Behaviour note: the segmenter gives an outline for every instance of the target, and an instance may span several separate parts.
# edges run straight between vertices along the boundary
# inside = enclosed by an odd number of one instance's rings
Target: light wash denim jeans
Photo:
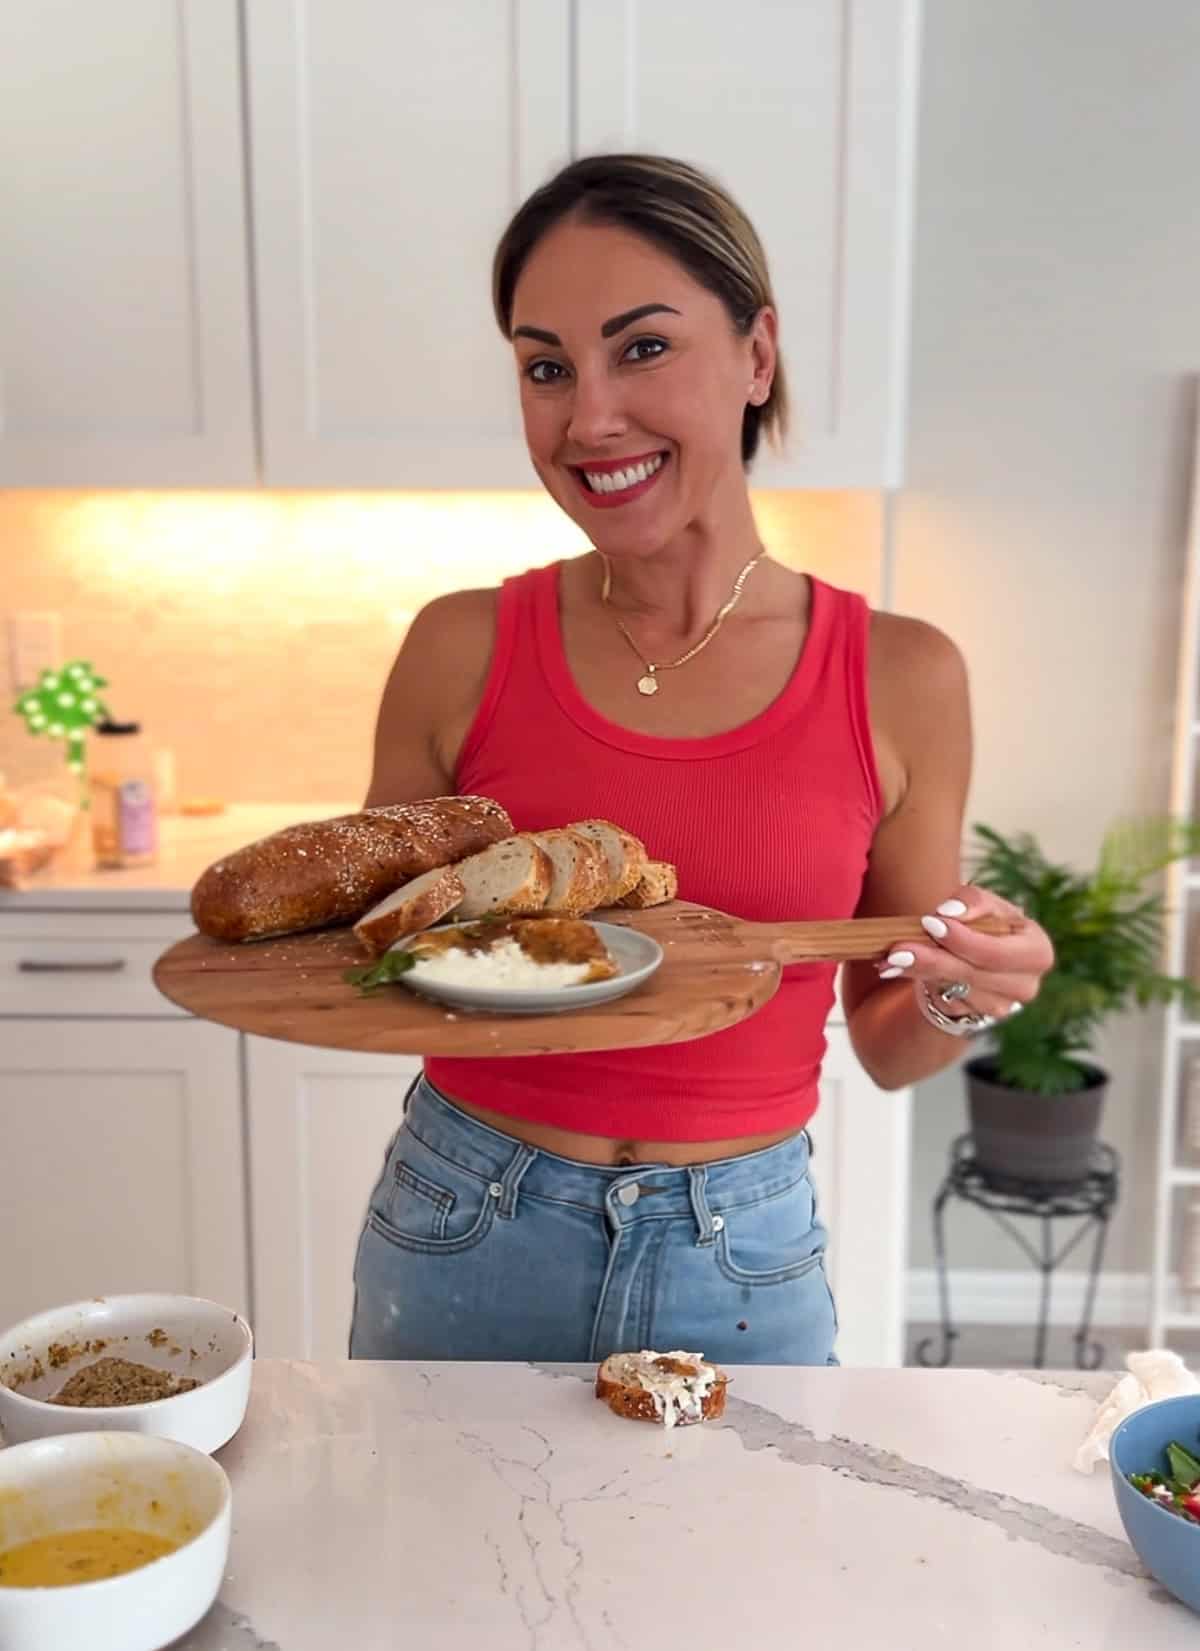
[[[816,1214],[806,1133],[764,1151],[696,1167],[596,1167],[535,1150],[464,1115],[422,1077],[410,1091],[405,1119],[389,1148],[358,1246],[350,1357],[368,1359],[598,1362],[611,1353],[645,1348],[697,1350],[719,1363],[833,1364],[837,1316],[822,1264],[827,1235]]]

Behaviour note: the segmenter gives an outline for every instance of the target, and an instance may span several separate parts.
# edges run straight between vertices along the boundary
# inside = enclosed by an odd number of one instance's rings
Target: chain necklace
[[[748,577],[766,553],[764,546],[742,569],[735,580],[729,597],[721,607],[700,641],[675,660],[656,664],[646,659],[627,627],[614,611],[613,617],[618,629],[642,664],[645,672],[637,681],[637,689],[643,696],[652,696],[659,691],[658,674],[663,671],[677,669],[697,656],[714,638],[729,615],[737,605]],[[612,574],[610,561],[603,552],[599,552],[604,568],[601,601],[606,606],[611,606],[610,599]]]

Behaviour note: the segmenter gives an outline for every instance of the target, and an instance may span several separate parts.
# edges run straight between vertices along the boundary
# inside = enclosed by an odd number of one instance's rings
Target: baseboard
[[[949,1273],[950,1307],[955,1324],[1030,1325],[1037,1321],[1041,1280],[1032,1269],[993,1270],[957,1269]],[[1095,1325],[1134,1328],[1148,1323],[1150,1314],[1150,1278],[1144,1273],[1105,1272],[1098,1282],[1093,1318]],[[1087,1280],[1085,1272],[1064,1270],[1053,1278],[1048,1322],[1056,1326],[1076,1326],[1083,1310]],[[906,1308],[909,1323],[935,1323],[940,1317],[937,1276],[933,1268],[908,1270],[906,1285]]]

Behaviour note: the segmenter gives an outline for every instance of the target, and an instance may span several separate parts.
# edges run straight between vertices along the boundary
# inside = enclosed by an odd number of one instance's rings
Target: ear
[[[758,311],[747,337],[749,346],[751,375],[747,388],[747,401],[755,405],[763,405],[769,397],[778,359],[778,319],[775,310],[768,305]]]

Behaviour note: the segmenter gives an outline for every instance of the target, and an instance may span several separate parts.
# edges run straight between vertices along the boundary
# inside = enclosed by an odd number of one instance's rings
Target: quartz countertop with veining
[[[180,1645],[188,1651],[462,1651],[630,1651],[653,1647],[885,1647],[894,1650],[1088,1647],[1088,1651],[1173,1650],[1200,1644],[1200,1621],[1146,1578],[1120,1527],[1105,1467],[1084,1478],[1069,1463],[1113,1377],[966,1371],[736,1368],[723,1421],[675,1431],[620,1420],[592,1397],[590,1369],[515,1365],[309,1364],[259,1361],[245,1427],[219,1455],[234,1484],[234,1534],[227,1577],[217,1606]]]

